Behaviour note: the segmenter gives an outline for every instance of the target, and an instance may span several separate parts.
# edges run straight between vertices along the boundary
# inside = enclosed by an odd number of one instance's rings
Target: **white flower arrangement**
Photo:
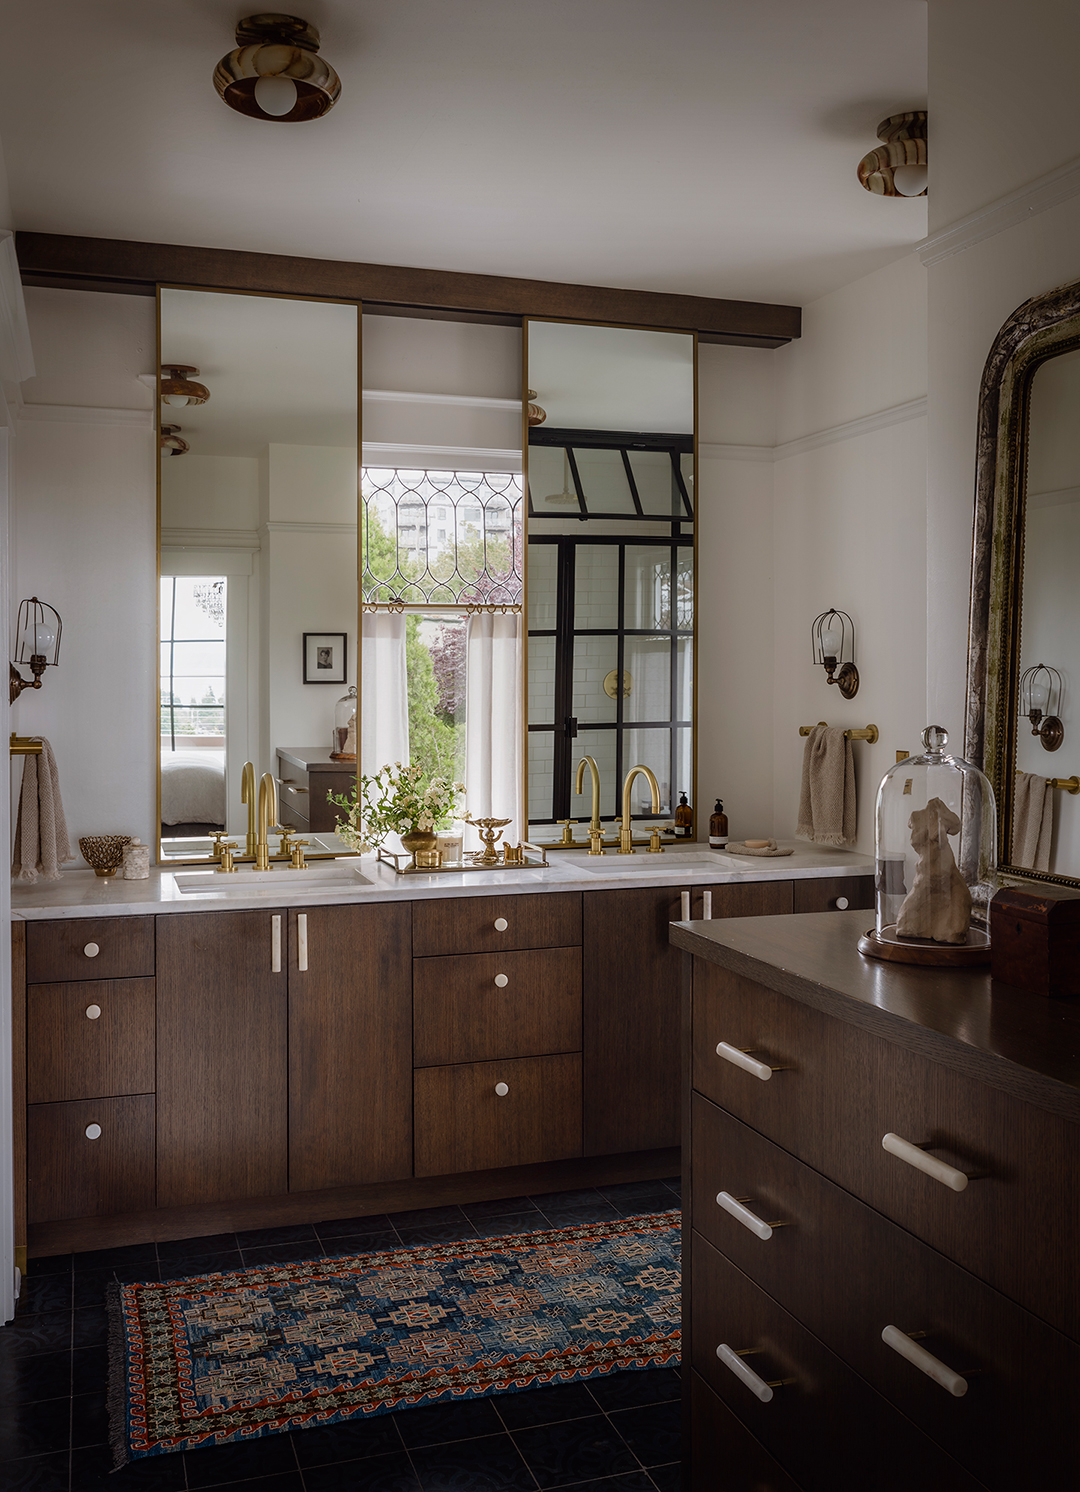
[[[339,817],[337,834],[351,848],[360,853],[381,845],[392,832],[401,835],[416,832],[430,832],[449,827],[455,815],[459,797],[465,794],[465,785],[440,776],[425,781],[423,769],[418,765],[397,763],[382,765],[373,775],[362,775],[349,795],[328,794],[328,801],[345,811],[345,817]]]

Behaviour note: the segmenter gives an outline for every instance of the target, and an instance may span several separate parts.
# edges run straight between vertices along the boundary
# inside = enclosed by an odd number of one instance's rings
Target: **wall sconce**
[[[238,46],[219,61],[213,75],[214,86],[225,103],[245,115],[258,119],[297,122],[315,119],[327,113],[341,93],[340,79],[333,68],[318,54],[321,39],[315,26],[299,17],[278,13],[257,13],[238,22],[235,35]]]
[[[161,365],[160,376],[160,395],[164,404],[173,407],[205,404],[209,400],[210,394],[206,386],[184,376],[187,374],[198,375],[199,369],[193,366],[170,363]]]
[[[25,688],[41,689],[45,667],[57,665],[62,629],[61,619],[55,609],[33,597],[21,603],[18,616],[16,649],[14,663],[9,665],[9,699],[13,704]],[[33,680],[25,679],[15,665],[31,667]]]
[[[927,113],[921,109],[889,117],[878,126],[877,135],[884,143],[864,156],[857,169],[859,181],[865,189],[877,195],[914,197],[926,195],[927,181]]]
[[[813,662],[826,668],[828,684],[837,684],[843,697],[850,700],[857,695],[859,687],[859,675],[854,663],[855,633],[854,624],[846,613],[832,609],[816,617],[812,627]]]
[[[1020,680],[1020,713],[1027,716],[1031,723],[1033,735],[1038,736],[1045,750],[1056,751],[1064,740],[1064,726],[1056,711],[1060,711],[1063,697],[1063,683],[1060,673],[1055,669],[1039,664],[1025,671]]]

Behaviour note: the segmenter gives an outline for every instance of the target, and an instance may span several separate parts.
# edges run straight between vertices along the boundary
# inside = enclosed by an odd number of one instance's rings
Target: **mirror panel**
[[[330,761],[336,706],[356,680],[358,379],[359,309],[355,304],[163,287],[159,291],[159,339],[163,366],[197,369],[185,375],[210,391],[205,403],[161,404],[162,446],[159,468],[160,554],[160,858],[190,859],[208,856],[214,831],[225,831],[244,850],[249,816],[240,796],[244,761],[293,785],[281,794],[280,819],[313,840],[308,855],[344,852],[331,827],[318,825],[306,799],[319,792],[314,777],[332,765],[336,791],[345,787],[356,765]],[[278,751],[290,752],[291,766],[283,768]]]

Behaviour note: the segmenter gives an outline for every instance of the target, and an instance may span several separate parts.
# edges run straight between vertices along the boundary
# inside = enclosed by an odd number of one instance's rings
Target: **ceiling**
[[[324,54],[343,80],[340,102],[324,119],[301,124],[274,124],[237,115],[217,98],[210,76],[248,5],[197,0],[37,0],[6,9],[0,67],[0,135],[8,169],[15,227],[23,230],[189,244],[801,304],[897,258],[926,234],[926,199],[878,199],[860,188],[854,170],[886,115],[926,104],[926,0],[423,0],[300,0],[298,10],[321,29]]]

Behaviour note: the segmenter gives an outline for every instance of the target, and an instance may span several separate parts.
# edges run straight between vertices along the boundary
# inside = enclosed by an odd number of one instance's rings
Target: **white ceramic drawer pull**
[[[736,1198],[722,1190],[716,1197],[716,1203],[724,1210],[762,1241],[769,1241],[775,1228],[785,1226],[783,1222],[776,1221],[767,1223],[756,1215],[744,1204],[749,1198]]]
[[[886,1151],[956,1192],[960,1192],[966,1189],[970,1178],[966,1174],[928,1154],[916,1145],[891,1132],[882,1137],[882,1146]]]
[[[297,914],[297,944],[298,970],[305,973],[308,969],[308,945],[307,914]]]
[[[102,1130],[100,1125],[96,1123],[91,1123],[84,1131],[86,1138],[90,1140],[96,1140],[101,1136]]]
[[[505,932],[508,928],[508,922],[506,918],[502,917],[499,917],[494,920],[494,929],[499,932]]]
[[[689,891],[682,891],[680,898],[680,920],[687,921],[691,920],[691,900]]]
[[[834,905],[837,910],[846,910],[849,906],[849,899],[845,896],[838,896],[835,900]]]
[[[754,1049],[738,1049],[726,1042],[720,1042],[716,1047],[716,1054],[748,1073],[763,1081],[771,1080],[772,1073],[783,1069],[758,1060],[748,1054]]]
[[[502,1097],[508,1095],[509,1090],[508,1085],[504,1082],[500,1082],[495,1085],[495,1091],[496,1095]]]
[[[88,1019],[93,1020],[97,1020],[101,1014],[101,1010],[99,1006],[95,1004],[91,1004],[86,1009],[85,1014]]]
[[[271,939],[272,973],[281,973],[281,932],[282,918],[278,913],[271,917]]]
[[[702,920],[712,920],[712,892],[709,888],[702,891]]]
[[[757,1349],[744,1349],[738,1352],[725,1343],[719,1345],[716,1350],[717,1357],[761,1402],[766,1403],[772,1401],[774,1389],[794,1382],[794,1379],[764,1380],[750,1369],[743,1360],[745,1356],[756,1354]]]
[[[964,1377],[951,1369],[912,1339],[912,1334],[906,1334],[893,1325],[887,1325],[881,1333],[882,1341],[955,1397],[964,1397],[969,1385]]]
[[[505,988],[508,984],[508,978],[505,974],[499,973],[494,978],[494,982],[495,986],[501,989]]]
[[[88,942],[83,949],[84,955],[89,958],[96,957],[100,951],[99,945],[94,942]]]

